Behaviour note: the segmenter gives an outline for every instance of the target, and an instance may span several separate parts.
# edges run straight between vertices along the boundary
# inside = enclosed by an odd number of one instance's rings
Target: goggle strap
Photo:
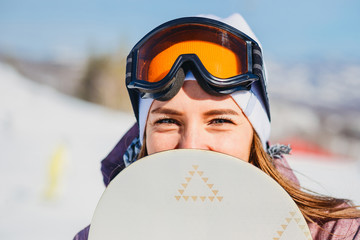
[[[262,99],[265,106],[265,109],[269,118],[269,120],[271,119],[270,115],[270,111],[269,102],[268,96],[266,88],[266,80],[264,77],[263,59],[261,50],[259,46],[255,45],[253,45],[252,57],[253,61],[253,74],[255,74],[260,77],[260,81],[257,82],[259,82],[261,86],[260,87],[263,94],[261,94],[263,99]],[[253,84],[257,84],[259,83],[255,83]]]
[[[260,50],[259,49],[255,49],[255,47],[252,53],[254,55],[256,55],[260,57],[261,58],[262,58],[262,54]]]
[[[126,67],[126,84],[130,83],[131,82],[132,70],[132,54],[129,54],[127,58]]]
[[[134,111],[135,117],[138,121],[139,117],[139,108],[138,110],[139,102],[139,95],[135,94],[131,94],[131,90],[127,87],[128,92],[132,106],[132,107]],[[131,82],[132,72],[132,63],[133,65],[132,57],[132,53],[131,53],[127,56],[126,65],[126,79],[125,77],[126,86]]]

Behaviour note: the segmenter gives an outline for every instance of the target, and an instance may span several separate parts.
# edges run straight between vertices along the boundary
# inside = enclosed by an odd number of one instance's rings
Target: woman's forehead
[[[235,102],[230,95],[218,96],[211,95],[204,91],[199,85],[196,81],[186,81],[181,89],[174,98],[167,101],[159,101],[155,100],[152,105],[150,112],[156,108],[171,108],[185,111],[189,110],[190,111],[207,111],[213,109],[224,108],[231,109],[238,112],[241,112],[241,110]]]
[[[205,100],[222,101],[222,100],[230,98],[230,96],[229,95],[219,96],[215,96],[208,93],[201,88],[197,81],[185,81],[181,89],[177,95],[174,97],[183,97],[183,95],[185,95],[189,98],[193,99],[194,100]]]

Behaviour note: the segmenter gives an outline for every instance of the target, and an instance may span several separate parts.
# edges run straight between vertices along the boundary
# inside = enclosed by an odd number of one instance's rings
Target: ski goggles
[[[270,120],[270,116],[264,76],[262,56],[259,44],[247,35],[233,27],[224,23],[211,19],[199,17],[188,17],[174,20],[163,24],[153,30],[138,42],[131,51],[127,59],[126,76],[126,83],[136,117],[138,118],[139,93],[141,98],[150,98],[162,101],[168,100],[175,96],[183,84],[186,72],[191,70],[201,87],[210,94],[215,95],[231,94],[236,91],[245,90],[250,90],[253,84],[257,84],[261,89],[263,101]]]

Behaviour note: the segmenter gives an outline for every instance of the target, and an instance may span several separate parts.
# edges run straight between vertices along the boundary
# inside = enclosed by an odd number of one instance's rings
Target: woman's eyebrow
[[[205,116],[223,115],[239,115],[239,113],[231,109],[213,109],[215,110],[211,110],[204,113]]]
[[[155,113],[156,114],[162,114],[177,115],[179,116],[183,114],[182,113],[176,110],[168,108],[159,107],[154,109],[150,112],[153,114]]]

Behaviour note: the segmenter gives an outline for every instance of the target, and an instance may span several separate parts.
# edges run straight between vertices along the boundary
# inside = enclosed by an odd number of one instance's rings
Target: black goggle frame
[[[132,104],[136,119],[138,119],[138,114],[139,98],[150,98],[162,101],[168,100],[175,96],[183,84],[186,72],[191,70],[199,84],[207,93],[214,95],[221,95],[230,94],[237,91],[246,90],[250,90],[253,84],[258,84],[261,92],[261,96],[264,103],[269,120],[270,116],[269,103],[266,90],[266,84],[261,49],[257,42],[242,32],[224,23],[211,19],[199,17],[187,17],[170,21],[161,25],[153,30],[138,42],[131,51],[127,58],[126,73],[126,84]],[[137,79],[137,59],[139,48],[150,38],[158,32],[171,27],[185,24],[201,24],[216,27],[228,31],[241,38],[246,42],[248,69],[247,73],[239,75],[226,79],[218,78],[209,73],[196,54],[183,54],[178,57],[167,75],[161,80],[157,82],[149,82]]]

